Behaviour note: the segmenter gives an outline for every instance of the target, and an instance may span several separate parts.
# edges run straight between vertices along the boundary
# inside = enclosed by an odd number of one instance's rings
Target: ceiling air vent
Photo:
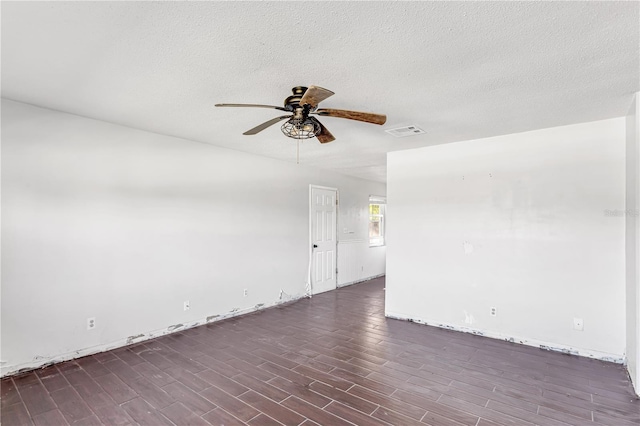
[[[412,126],[399,127],[399,128],[384,130],[388,133],[396,137],[405,137],[417,135],[426,133],[425,131],[416,126],[410,125]]]

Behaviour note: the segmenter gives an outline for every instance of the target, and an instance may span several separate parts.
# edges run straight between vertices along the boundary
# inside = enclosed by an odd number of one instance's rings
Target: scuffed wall
[[[353,231],[352,238],[364,239],[368,231],[368,195],[386,192],[385,185],[293,164],[151,133],[4,100],[2,104],[2,375],[125,344],[187,327],[262,308],[304,296],[308,270],[309,236],[309,184],[337,187],[345,208],[339,207],[338,222]],[[88,330],[88,318],[95,318],[95,328]],[[190,302],[190,310],[184,311],[184,301]]]
[[[613,119],[390,153],[388,157],[388,199],[386,315],[567,352],[622,362],[625,348],[625,222],[623,211],[625,207],[625,118]]]

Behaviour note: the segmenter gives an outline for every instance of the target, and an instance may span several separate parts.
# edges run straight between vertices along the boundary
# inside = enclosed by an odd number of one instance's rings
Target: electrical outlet
[[[184,301],[184,311],[186,311],[190,309],[190,302],[188,301]]]
[[[584,323],[582,318],[574,318],[574,330],[580,331],[584,331]]]
[[[497,308],[495,307],[491,307],[490,310],[490,315],[493,316],[497,316]]]
[[[244,289],[243,294],[243,296],[248,296],[248,289]]]
[[[95,317],[89,317],[91,318],[87,318],[87,330],[93,330],[96,326],[96,321]]]

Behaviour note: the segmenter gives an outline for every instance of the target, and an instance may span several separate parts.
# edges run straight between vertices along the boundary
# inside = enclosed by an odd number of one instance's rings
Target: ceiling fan
[[[259,125],[243,133],[245,135],[254,135],[267,128],[283,120],[288,119],[281,127],[281,131],[287,136],[296,139],[304,139],[316,137],[321,143],[327,143],[336,139],[313,115],[336,117],[382,125],[386,122],[386,115],[345,110],[318,108],[318,104],[335,93],[331,91],[317,86],[304,87],[298,85],[292,89],[293,94],[285,99],[284,107],[255,104],[216,104],[215,107],[247,107],[270,108],[288,112],[292,114],[277,117]]]

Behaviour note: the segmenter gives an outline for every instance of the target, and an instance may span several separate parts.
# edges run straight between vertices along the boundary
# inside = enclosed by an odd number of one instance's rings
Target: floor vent
[[[426,132],[418,127],[411,125],[413,126],[408,126],[385,130],[388,133],[396,137],[405,137],[417,135],[421,134],[425,134]]]

